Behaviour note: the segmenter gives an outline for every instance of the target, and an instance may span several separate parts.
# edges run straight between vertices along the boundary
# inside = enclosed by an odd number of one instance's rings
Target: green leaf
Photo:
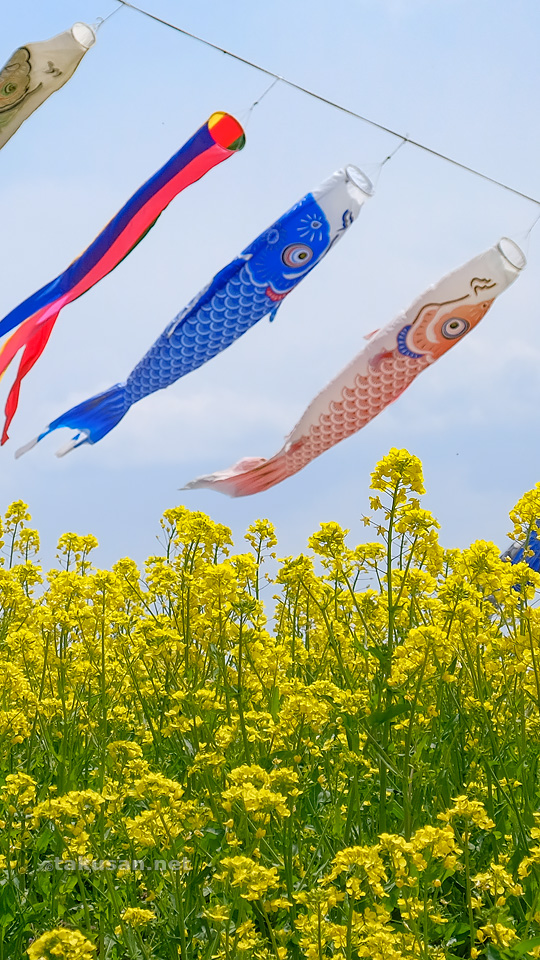
[[[512,944],[512,954],[518,956],[522,956],[535,947],[540,946],[540,936],[534,938],[523,941],[517,944]]]
[[[343,723],[344,725],[349,749],[356,752],[359,750],[359,738],[358,719],[350,715],[347,714],[343,716]]]
[[[343,819],[340,808],[339,804],[336,804],[334,808],[333,821],[333,833],[334,837],[341,838],[343,835]]]
[[[373,713],[367,718],[367,722],[371,725],[381,724],[410,710],[410,704],[406,701],[401,701],[392,705],[386,711],[377,711]]]
[[[380,648],[372,646],[368,646],[367,649],[369,653],[379,660],[382,665],[386,665],[388,662],[388,654],[386,648]]]
[[[280,698],[279,689],[274,686],[271,693],[269,703],[269,711],[274,721],[277,722],[279,715],[280,702]]]

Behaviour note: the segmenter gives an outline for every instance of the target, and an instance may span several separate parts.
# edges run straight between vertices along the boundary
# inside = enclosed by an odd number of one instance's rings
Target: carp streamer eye
[[[294,268],[304,267],[313,257],[313,251],[308,245],[300,243],[295,243],[287,246],[283,251],[281,257],[284,264],[289,267]]]
[[[469,322],[461,318],[456,317],[447,320],[442,324],[441,331],[443,336],[447,339],[454,339],[462,335],[468,331],[470,327]]]

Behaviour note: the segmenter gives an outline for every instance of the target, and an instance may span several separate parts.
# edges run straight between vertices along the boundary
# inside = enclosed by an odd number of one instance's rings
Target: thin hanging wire
[[[250,111],[254,109],[254,107],[258,105],[262,100],[273,88],[282,78],[280,76],[276,76],[272,82],[256,100],[251,104]]]
[[[251,104],[239,117],[240,122],[242,126],[247,127],[254,109],[262,100],[274,87],[282,77],[277,77],[272,80],[272,82]]]
[[[536,225],[540,220],[540,213],[539,213],[530,226],[525,235],[525,239],[528,241],[532,232],[532,231]]]
[[[116,8],[112,12],[105,17],[98,17],[93,25],[96,32],[101,28],[106,21],[107,21],[122,9],[122,4]],[[120,2],[120,0],[117,1]]]
[[[527,229],[519,233],[515,233],[515,239],[518,244],[523,250],[526,256],[528,257],[530,245],[530,240],[532,232],[535,227],[540,220],[540,212],[534,219]]]
[[[388,155],[386,157],[381,163],[381,167],[382,167],[395,156],[398,151],[409,141],[408,136],[404,136],[401,141],[392,152]]]
[[[382,161],[378,161],[374,163],[362,163],[362,168],[369,177],[372,183],[373,187],[377,187],[383,170],[385,166],[408,141],[408,137],[404,137],[395,148]]]
[[[126,0],[117,0],[121,5],[129,8],[179,33],[275,79],[300,92],[323,103],[328,106],[374,127],[452,165],[484,180],[540,207],[540,200],[517,189],[472,167],[442,153],[421,142],[413,140],[379,122],[373,120],[321,95],[262,66],[176,25]]]

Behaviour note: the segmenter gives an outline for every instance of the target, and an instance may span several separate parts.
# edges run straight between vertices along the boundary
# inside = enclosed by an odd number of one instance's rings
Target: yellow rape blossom
[[[457,797],[453,798],[455,805],[445,812],[438,815],[439,819],[447,821],[460,820],[468,821],[480,828],[486,830],[494,830],[495,824],[491,818],[487,815],[485,808],[481,802],[476,800],[470,800],[465,794]]]
[[[424,493],[422,467],[420,460],[406,450],[402,449],[392,448],[386,456],[382,458],[371,476],[371,488],[386,493],[392,493],[396,488],[403,487],[420,494]],[[402,502],[400,497],[398,502]]]
[[[27,951],[29,960],[92,960],[95,956],[95,946],[82,934],[77,930],[71,930],[64,928],[57,928],[43,934],[29,946]]]
[[[332,869],[324,882],[330,883],[338,878],[343,878],[347,892],[354,897],[360,897],[366,886],[371,887],[376,894],[381,897],[385,896],[384,884],[388,880],[380,855],[380,848],[378,844],[372,847],[365,847],[359,846],[343,849],[334,857]]]
[[[371,542],[354,544],[355,530],[325,519],[301,555],[275,560],[276,532],[268,519],[253,521],[245,536],[250,551],[235,553],[230,530],[201,512],[176,505],[164,514],[158,546],[142,569],[126,557],[104,571],[91,566],[95,538],[73,532],[61,536],[54,568],[44,574],[34,556],[39,542],[26,504],[18,500],[0,520],[0,873],[3,902],[1,922],[4,959],[89,960],[101,949],[159,960],[173,952],[188,960],[285,960],[296,952],[308,960],[445,960],[452,955],[539,954],[534,944],[540,936],[540,823],[537,778],[540,731],[540,578],[525,564],[503,563],[497,546],[481,539],[461,551],[438,544],[452,537],[422,505],[421,462],[406,450],[393,449],[374,470],[367,526]],[[540,485],[520,500],[512,514],[515,535],[525,541],[540,518]]]
[[[128,907],[122,911],[121,917],[124,923],[134,928],[139,929],[143,928],[157,919],[153,911],[147,909],[132,907]]]
[[[251,859],[244,856],[239,855],[234,857],[224,857],[220,862],[221,872],[216,872],[214,877],[215,881],[229,882],[233,888],[237,888],[242,898],[249,901],[261,899],[267,891],[278,885],[277,868],[266,868],[255,863]]]

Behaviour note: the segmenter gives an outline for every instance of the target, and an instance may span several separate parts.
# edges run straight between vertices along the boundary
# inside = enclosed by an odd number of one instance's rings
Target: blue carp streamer
[[[514,541],[508,549],[502,553],[501,559],[508,560],[513,564],[522,562],[526,562],[533,571],[540,574],[540,541],[537,530],[532,529],[525,543]]]
[[[59,456],[84,443],[96,443],[116,426],[134,403],[156,391],[165,388],[205,363],[232,343],[268,313],[272,320],[284,299],[321,260],[354,221],[363,203],[374,192],[371,183],[358,168],[349,166],[332,175],[319,189],[307,195],[247,247],[242,254],[218,273],[207,287],[178,314],[156,341],[126,380],[70,409],[55,420],[36,438],[16,453],[20,456],[52,431],[62,427],[69,427],[78,431],[71,441],[59,451]]]

